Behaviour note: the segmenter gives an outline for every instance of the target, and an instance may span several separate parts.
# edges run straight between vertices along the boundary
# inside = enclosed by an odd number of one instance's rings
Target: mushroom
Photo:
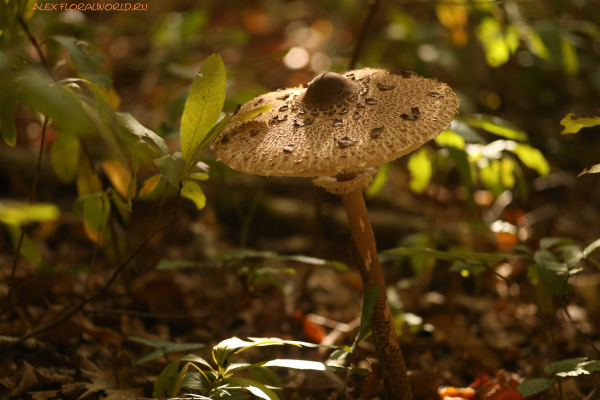
[[[379,286],[379,293],[374,308],[371,325],[388,392],[394,399],[411,400],[412,396],[402,355],[395,333],[373,232],[361,190],[370,183],[377,166],[391,161],[416,149],[439,134],[450,124],[458,110],[459,101],[450,87],[443,83],[417,76],[414,72],[365,68],[341,74],[329,72],[318,75],[305,87],[291,88],[265,94],[246,104],[239,110],[242,114],[261,104],[271,104],[273,109],[250,120],[235,122],[227,127],[216,140],[212,146],[220,160],[235,170],[258,175],[317,177],[313,182],[331,193],[341,195],[349,221],[355,251],[365,290]]]

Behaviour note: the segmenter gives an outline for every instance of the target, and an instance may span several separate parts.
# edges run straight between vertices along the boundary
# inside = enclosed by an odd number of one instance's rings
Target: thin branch
[[[31,33],[27,24],[21,15],[17,15],[17,19],[20,24],[25,32],[29,40],[34,47],[40,59],[41,63],[55,82],[56,82],[51,69],[41,49],[41,48],[36,39]]]
[[[86,298],[76,307],[55,321],[32,332],[16,341],[13,345],[21,343],[30,338],[54,328],[66,321],[75,314],[80,311],[89,303],[101,296],[117,278],[119,275],[148,243],[155,235],[167,227],[171,222],[178,211],[181,197],[182,183],[180,183],[177,194],[175,207],[168,220],[145,239],[134,251],[127,260],[118,267],[104,286],[91,296]]]
[[[103,217],[105,212],[105,196],[102,196],[101,199],[102,203],[101,212],[101,221],[98,232],[98,239],[95,244],[92,257],[86,278],[83,294],[84,299],[87,292],[89,284],[90,277],[93,271],[97,257],[98,250],[103,239],[104,227],[105,222]],[[109,215],[107,219],[111,217]]]
[[[147,318],[162,319],[202,319],[211,318],[211,315],[191,315],[187,314],[183,315],[161,314],[157,314],[153,313],[119,309],[84,309],[81,311],[88,313],[96,313],[98,314],[103,313],[107,314],[128,315],[139,317]]]
[[[349,65],[349,71],[355,68],[358,61],[362,52],[366,39],[369,28],[376,13],[379,8],[381,0],[369,0],[369,10],[364,22],[356,45],[353,52],[351,61]]]
[[[26,225],[21,227],[21,232],[17,246],[11,273],[8,284],[8,291],[4,306],[0,312],[0,318],[10,307],[13,293],[14,279],[16,273],[18,261],[20,256],[21,250],[25,235]],[[41,164],[45,140],[45,136],[49,119],[46,115],[43,125],[37,164],[34,176],[34,179],[30,193],[29,206],[33,203],[41,168]]]
[[[591,339],[591,338],[581,331],[581,330],[578,326],[574,321],[567,308],[567,305],[562,298],[559,298],[562,308],[570,321],[580,335],[584,337],[584,338],[597,353],[600,354],[600,350],[599,350]]]

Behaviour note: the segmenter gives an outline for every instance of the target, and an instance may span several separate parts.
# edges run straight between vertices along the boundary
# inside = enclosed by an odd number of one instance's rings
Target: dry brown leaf
[[[29,393],[29,394],[33,400],[46,400],[55,398],[59,398],[58,391],[59,390],[48,390],[46,391],[41,391],[33,392]]]
[[[13,389],[11,393],[11,397],[19,397],[25,393],[38,382],[35,372],[35,368],[26,362],[22,361],[19,366],[16,374],[18,377],[18,383],[15,389]]]
[[[93,371],[82,369],[82,375],[91,380],[91,382],[86,384],[87,391],[79,397],[81,399],[94,392],[103,392],[107,395],[103,400],[120,400],[143,397],[143,388],[136,387],[137,383],[131,374],[131,361],[128,355],[124,353],[119,353],[116,357],[109,361],[103,371]]]

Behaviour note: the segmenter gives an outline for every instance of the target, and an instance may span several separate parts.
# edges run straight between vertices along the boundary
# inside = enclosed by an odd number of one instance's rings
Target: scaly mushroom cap
[[[214,142],[213,147],[220,159],[233,169],[252,174],[263,175],[308,177],[333,176],[339,173],[358,171],[377,166],[395,159],[416,149],[442,132],[450,123],[458,111],[459,101],[450,87],[435,80],[422,78],[411,72],[367,68],[348,72],[343,75],[329,72],[320,75],[310,82],[307,89],[301,87],[282,90],[265,94],[245,104],[238,113],[242,114],[262,105],[269,104],[273,106],[271,110],[247,121],[236,122],[228,126]]]

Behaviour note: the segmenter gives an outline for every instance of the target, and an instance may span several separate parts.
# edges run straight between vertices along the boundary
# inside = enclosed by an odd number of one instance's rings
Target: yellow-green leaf
[[[378,167],[378,170],[373,179],[373,181],[369,187],[367,188],[366,195],[367,198],[372,198],[376,196],[381,190],[383,188],[389,177],[391,163],[387,163]]]
[[[465,141],[463,137],[456,133],[452,131],[446,130],[436,137],[435,140],[440,146],[451,146],[460,149],[465,149]]]
[[[187,161],[188,165],[192,163],[192,159],[195,151],[206,135],[215,124],[222,110],[225,98],[226,84],[226,77],[225,68],[221,57],[217,54],[213,54],[204,61],[201,68],[192,85],[183,113],[181,125],[181,135],[182,155]]]
[[[422,193],[427,187],[430,181],[432,174],[432,168],[430,156],[425,148],[422,148],[411,155],[408,164],[408,168],[411,174],[411,179],[408,187],[415,193]]]
[[[78,193],[79,197],[102,191],[102,184],[98,176],[95,171],[91,168],[90,162],[85,156],[81,156],[79,162],[78,172],[76,181]]]
[[[537,171],[541,176],[545,176],[549,174],[550,168],[548,163],[541,152],[537,149],[525,144],[517,143],[515,148],[511,151],[518,156],[521,161],[527,166]]]
[[[572,134],[576,133],[583,128],[587,127],[591,127],[595,126],[600,125],[600,117],[580,118],[575,117],[575,114],[569,113],[561,120],[560,125],[564,126],[564,128],[561,132],[561,134]]]
[[[30,205],[28,204],[11,201],[0,201],[0,222],[10,225],[19,226],[31,222],[55,221],[60,215],[60,211],[56,205],[40,203]]]
[[[270,105],[266,104],[256,108],[242,115],[240,119],[241,121],[248,120],[254,118],[259,115],[268,111],[272,108],[272,105]]]
[[[531,52],[535,55],[547,61],[550,57],[549,51],[543,42],[539,34],[531,28],[527,28],[525,31],[525,36],[526,42]]]
[[[493,67],[497,67],[507,62],[510,56],[509,48],[503,34],[502,29],[494,17],[485,17],[482,21],[476,28],[475,33],[484,46],[487,64]]]
[[[576,76],[579,71],[579,62],[577,52],[575,48],[571,42],[567,38],[563,37],[561,39],[562,61],[564,72],[569,76]]]
[[[494,134],[515,140],[526,141],[528,137],[526,132],[522,130],[512,126],[509,122],[494,116],[482,114],[474,114],[473,117],[466,120],[467,124],[471,126],[480,128]]]
[[[127,198],[127,193],[128,187],[131,177],[129,171],[118,161],[108,160],[102,162],[102,167],[116,191],[124,198]]]
[[[158,168],[162,175],[174,188],[177,188],[184,176],[185,171],[186,163],[185,159],[175,155],[171,156],[167,156],[159,158],[153,160],[155,164]]]
[[[490,160],[488,165],[480,169],[480,177],[483,184],[491,191],[496,199],[504,190],[504,188],[501,177],[501,164],[499,160]]]
[[[31,240],[27,234],[24,235],[21,247],[20,254],[28,260],[36,265],[40,265],[42,261],[41,253],[35,245]],[[17,248],[21,233],[21,228],[16,226],[10,225],[5,225],[15,249]]]
[[[139,192],[139,197],[143,197],[151,193],[157,186],[160,181],[161,175],[159,174],[151,177],[145,180]]]
[[[186,180],[183,185],[181,195],[193,201],[195,204],[198,210],[203,209],[206,203],[206,198],[199,185],[195,182],[191,180]]]
[[[511,188],[515,186],[516,180],[514,172],[515,167],[514,162],[511,158],[503,158],[501,161],[501,179],[502,183],[505,188]]]
[[[191,179],[197,180],[204,181],[209,179],[209,174],[207,173],[191,173],[188,177]]]
[[[50,150],[51,164],[55,173],[63,182],[68,183],[72,182],[77,174],[77,170],[79,162],[79,157],[80,143],[75,134],[67,132],[61,132],[53,143]]]

